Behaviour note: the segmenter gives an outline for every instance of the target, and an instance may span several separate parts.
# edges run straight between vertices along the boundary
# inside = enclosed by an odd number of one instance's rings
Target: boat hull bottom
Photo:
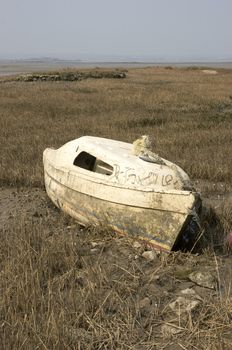
[[[162,250],[170,251],[174,246],[180,231],[184,224],[188,219],[189,215],[187,214],[135,207],[102,200],[82,193],[69,188],[54,180],[45,174],[45,185],[47,193],[50,198],[54,203],[58,207],[63,211],[76,219],[81,225],[105,225],[122,234],[127,234],[139,240],[144,240],[155,248]]]

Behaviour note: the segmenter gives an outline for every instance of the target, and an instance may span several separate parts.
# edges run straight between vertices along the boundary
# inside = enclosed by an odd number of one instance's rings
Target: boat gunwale
[[[175,210],[171,210],[158,208],[154,208],[146,206],[137,205],[129,204],[113,201],[86,193],[73,188],[55,179],[45,168],[44,171],[49,178],[56,183],[57,183],[62,186],[76,192],[81,193],[90,197],[93,197],[106,202],[113,203],[130,207],[132,207],[140,209],[151,210],[165,212],[176,213],[188,216],[189,215],[191,215],[191,211],[195,207],[197,200],[198,202],[198,197],[195,197],[195,201],[193,203],[192,208],[190,208],[184,212],[182,212]],[[158,192],[154,191],[150,191],[145,193],[157,193],[162,195],[169,194],[174,195],[182,195],[181,193],[175,194],[177,193]],[[139,192],[143,192],[144,191],[139,191],[136,189],[127,188],[130,190],[135,190]],[[120,187],[121,189],[125,189],[126,188]],[[192,194],[190,191],[188,195]],[[112,186],[107,185],[111,188]]]

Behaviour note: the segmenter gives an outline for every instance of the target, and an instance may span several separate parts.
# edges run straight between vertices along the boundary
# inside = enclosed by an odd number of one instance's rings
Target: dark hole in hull
[[[196,242],[200,232],[201,227],[200,226],[198,217],[199,218],[200,217],[202,209],[202,204],[200,200],[199,201],[195,207],[196,212],[196,216],[190,214],[186,220],[186,221],[181,230],[172,248],[172,251],[176,251],[180,250],[184,252],[187,252],[192,250]]]

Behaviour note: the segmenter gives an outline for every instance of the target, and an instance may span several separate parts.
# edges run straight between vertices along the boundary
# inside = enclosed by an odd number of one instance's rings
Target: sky
[[[0,58],[27,58],[54,57],[64,59],[111,59],[170,60],[232,60],[232,0],[0,0]]]

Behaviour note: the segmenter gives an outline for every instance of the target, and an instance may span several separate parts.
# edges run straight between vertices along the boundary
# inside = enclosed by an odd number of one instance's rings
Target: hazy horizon
[[[97,55],[81,56],[77,57],[73,56],[55,56],[43,55],[39,56],[35,55],[31,55],[27,54],[29,55],[24,55],[0,56],[0,61],[54,61],[87,62],[103,62],[101,63],[108,62],[113,62],[150,63],[188,63],[195,62],[195,63],[219,62],[217,63],[224,62],[232,62],[232,58],[228,57],[229,58],[211,57],[200,57],[196,58],[188,57],[150,57],[136,56],[138,57],[132,56],[117,56]]]

